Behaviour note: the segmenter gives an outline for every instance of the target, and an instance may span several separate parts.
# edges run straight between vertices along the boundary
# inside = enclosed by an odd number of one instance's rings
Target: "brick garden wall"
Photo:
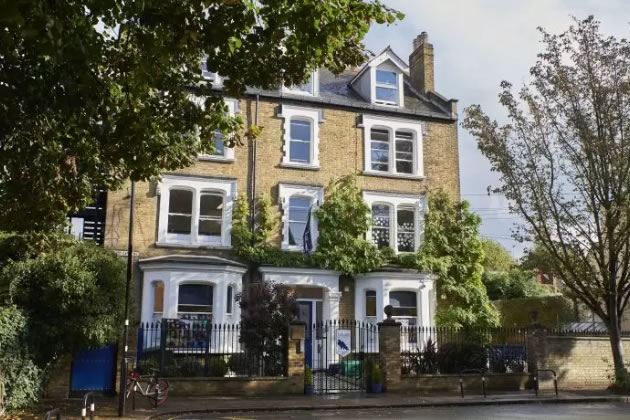
[[[609,377],[614,377],[614,372],[610,340],[606,337],[570,337],[546,336],[546,348],[539,354],[544,358],[539,363],[539,367],[546,367],[556,370],[560,389],[604,389],[610,385],[611,381]],[[630,356],[630,339],[624,339],[623,344],[626,358]],[[545,384],[549,387],[549,380]]]

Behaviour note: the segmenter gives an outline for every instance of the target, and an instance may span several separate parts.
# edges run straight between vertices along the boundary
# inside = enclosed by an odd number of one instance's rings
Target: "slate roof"
[[[317,105],[327,105],[353,108],[361,110],[368,110],[373,113],[403,116],[417,116],[448,120],[456,120],[445,106],[415,91],[411,86],[407,76],[405,76],[404,96],[404,108],[398,108],[372,104],[361,97],[349,83],[360,71],[348,70],[341,74],[336,76],[326,69],[319,69],[319,96],[309,96],[280,91],[271,91],[252,88],[248,89],[247,93],[253,95],[258,94],[262,97],[284,99],[292,101]]]

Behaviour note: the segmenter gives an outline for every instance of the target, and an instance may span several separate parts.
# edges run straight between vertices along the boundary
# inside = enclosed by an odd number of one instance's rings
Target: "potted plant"
[[[368,392],[373,393],[383,393],[383,374],[381,369],[379,365],[373,362],[370,367],[368,378]]]
[[[311,370],[309,366],[305,366],[304,373],[304,391],[305,395],[313,395],[314,391],[313,382],[313,375]]]

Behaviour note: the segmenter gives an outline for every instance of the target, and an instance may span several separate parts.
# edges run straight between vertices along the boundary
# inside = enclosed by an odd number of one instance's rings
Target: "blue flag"
[[[305,254],[310,256],[312,252],[313,248],[312,240],[311,225],[311,221],[312,205],[308,212],[307,220],[303,236],[303,250]]]

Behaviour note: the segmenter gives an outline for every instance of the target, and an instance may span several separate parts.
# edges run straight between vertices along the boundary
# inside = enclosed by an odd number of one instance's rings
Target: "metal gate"
[[[313,384],[315,393],[358,392],[366,389],[368,370],[372,363],[379,363],[378,344],[378,327],[370,323],[354,321],[338,321],[334,320],[313,324],[308,329],[306,342],[310,342],[313,347],[310,352],[305,352],[308,356],[305,363],[310,366],[313,373]]]
[[[71,392],[75,392],[96,391],[106,393],[113,393],[115,380],[116,368],[116,346],[112,345],[108,345],[100,349],[80,351],[75,354],[72,361],[71,386]]]

